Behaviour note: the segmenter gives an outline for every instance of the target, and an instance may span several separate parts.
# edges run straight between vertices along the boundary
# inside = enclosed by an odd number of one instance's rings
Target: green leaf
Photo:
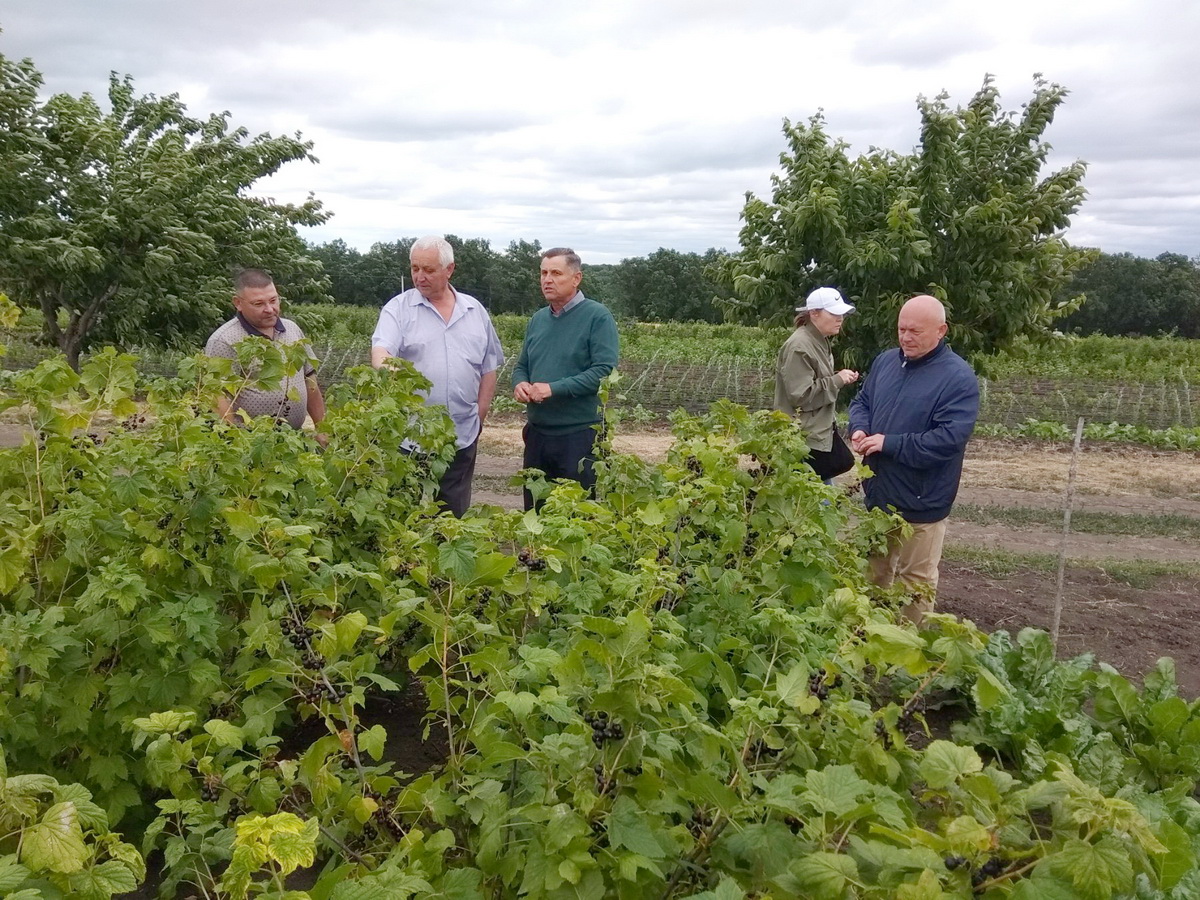
[[[819,813],[828,812],[838,817],[851,812],[859,805],[859,800],[870,792],[872,786],[857,775],[853,767],[848,765],[833,765],[819,771],[811,770],[805,774],[806,788],[800,798]]]
[[[85,831],[89,830],[101,832],[108,830],[108,820],[107,813],[93,801],[91,792],[79,784],[57,785],[54,791],[54,798],[56,802],[70,802],[74,804],[81,828]]]
[[[360,612],[354,611],[341,616],[334,627],[337,653],[346,654],[352,650],[359,637],[368,624],[367,617]]]
[[[823,851],[819,851],[806,855],[791,865],[790,871],[797,880],[806,897],[810,897],[814,900],[839,900],[849,883],[858,879],[857,865],[850,856]]]
[[[241,728],[223,720],[214,719],[206,722],[203,727],[205,731],[213,737],[218,746],[236,749],[240,749],[244,744],[244,734]]]
[[[1048,858],[1054,872],[1068,879],[1086,900],[1100,900],[1111,897],[1116,892],[1128,890],[1133,882],[1133,867],[1128,850],[1113,838],[1103,838],[1094,845],[1074,837],[1067,841],[1060,851]]]
[[[516,559],[508,554],[496,552],[481,554],[476,558],[470,582],[474,585],[499,585],[505,577],[516,566]]]
[[[55,804],[47,810],[38,824],[26,829],[21,842],[21,862],[35,872],[55,872],[67,874],[79,871],[87,858],[87,851],[74,804],[69,802]]]
[[[988,828],[971,816],[958,816],[945,827],[945,838],[949,847],[962,855],[968,855],[988,850],[991,846],[993,836]]]
[[[107,900],[115,895],[123,895],[137,890],[138,882],[134,875],[124,863],[113,860],[109,860],[71,876],[73,895],[83,900]]]
[[[809,674],[809,668],[805,662],[797,662],[785,673],[781,672],[776,681],[775,690],[782,701],[792,706],[798,706],[805,700],[809,698],[808,684]]]
[[[149,717],[135,719],[132,723],[135,728],[147,734],[154,735],[168,734],[173,736],[184,732],[193,727],[196,721],[196,713],[189,711],[174,711],[152,713]]]
[[[527,718],[533,711],[537,703],[537,696],[527,691],[522,691],[515,693],[511,691],[505,690],[497,693],[495,701],[511,710],[518,719]]]
[[[378,761],[382,759],[387,733],[382,725],[377,724],[357,735],[358,748],[370,755],[374,760]]]
[[[665,516],[658,504],[654,502],[650,502],[637,513],[637,518],[647,525],[653,527],[661,526],[665,521]]]
[[[1073,890],[1069,882],[1065,882],[1050,874],[1046,865],[1035,868],[1030,879],[1019,881],[1013,890],[1011,895],[1011,900],[1080,900],[1080,895]]]
[[[568,883],[573,885],[579,882],[582,872],[577,864],[573,861],[569,859],[564,859],[559,863],[558,870],[559,876]]]
[[[346,805],[346,810],[350,813],[351,817],[361,825],[369,821],[374,814],[378,809],[378,803],[372,798],[355,795],[350,799]]]
[[[1128,680],[1114,671],[1110,669],[1101,673],[1095,699],[1095,714],[1098,721],[1107,728],[1120,728],[1137,721],[1141,710],[1141,701],[1136,689]]]
[[[919,768],[922,777],[931,788],[938,790],[946,788],[955,783],[959,778],[982,770],[982,760],[972,748],[960,746],[946,740],[935,740],[927,747],[922,757]]]
[[[615,848],[623,847],[633,852],[650,859],[663,859],[666,854],[656,839],[642,808],[630,797],[623,795],[616,800],[608,817],[607,825],[610,844]]]
[[[15,855],[0,857],[0,896],[5,896],[14,891],[29,877],[30,873],[28,868],[18,863]]]
[[[474,571],[477,551],[476,547],[468,541],[461,539],[442,543],[438,549],[439,566],[442,572],[450,576],[455,580],[465,583],[469,582]]]
[[[989,711],[995,709],[1011,695],[1008,688],[989,670],[981,668],[978,672],[976,681],[972,689],[973,697],[978,708],[982,711]]]
[[[916,883],[907,882],[899,886],[896,891],[896,900],[940,900],[947,896],[942,889],[937,876],[931,869],[923,869]]]
[[[1169,890],[1177,885],[1184,876],[1195,867],[1197,860],[1192,844],[1192,837],[1187,830],[1169,818],[1164,818],[1158,825],[1156,836],[1167,849],[1167,853],[1153,856],[1152,858],[1160,886],[1165,890]]]
[[[258,519],[249,513],[232,507],[226,507],[221,511],[229,526],[231,533],[240,541],[250,541],[258,532],[260,528]]]
[[[1190,713],[1188,705],[1184,700],[1178,697],[1173,697],[1153,703],[1147,714],[1155,739],[1161,742],[1172,744],[1178,739],[1178,735],[1190,718]]]
[[[873,623],[867,626],[868,637],[867,652],[870,659],[878,665],[903,667],[912,675],[920,675],[931,666],[925,652],[926,644],[923,638],[912,629],[883,623]]]
[[[343,881],[336,886],[330,895],[330,900],[379,900],[384,897],[402,900],[418,896],[423,897],[434,896],[433,886],[427,881],[416,876],[398,873],[395,869],[382,869],[368,874],[360,881]]]

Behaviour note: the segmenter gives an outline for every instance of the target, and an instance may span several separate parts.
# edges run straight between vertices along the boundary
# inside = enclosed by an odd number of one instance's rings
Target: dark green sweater
[[[540,430],[550,434],[565,434],[588,427],[600,420],[598,391],[601,380],[611,372],[618,362],[618,333],[614,318],[602,304],[585,298],[581,303],[555,318],[547,305],[530,318],[521,352],[512,375],[513,384],[546,382],[550,385],[551,397],[540,403],[526,404],[528,421]]]

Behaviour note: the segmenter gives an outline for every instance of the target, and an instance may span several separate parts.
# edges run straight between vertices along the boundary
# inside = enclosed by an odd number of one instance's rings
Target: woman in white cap
[[[775,408],[795,418],[804,432],[810,448],[809,464],[827,484],[833,477],[849,470],[853,464],[853,456],[836,429],[834,420],[837,395],[841,388],[858,381],[859,373],[849,369],[835,370],[829,339],[840,332],[844,316],[854,310],[834,287],[821,287],[809,293],[804,306],[796,308],[795,330],[782,347],[777,357]]]

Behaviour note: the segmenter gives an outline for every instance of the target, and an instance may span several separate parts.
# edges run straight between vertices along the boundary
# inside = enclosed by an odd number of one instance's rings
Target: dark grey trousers
[[[594,459],[594,445],[598,432],[591,426],[562,435],[550,435],[527,423],[523,431],[524,445],[523,464],[525,468],[541,469],[549,479],[563,478],[577,481],[591,493],[595,486]],[[525,489],[524,494],[525,510],[535,507],[532,495]]]
[[[478,447],[478,438],[469,446],[458,450],[449,466],[443,474],[435,500],[442,506],[452,512],[455,517],[461,518],[471,504],[473,475],[475,467]]]

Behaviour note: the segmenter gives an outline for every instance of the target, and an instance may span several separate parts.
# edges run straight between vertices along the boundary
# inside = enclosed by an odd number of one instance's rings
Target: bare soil
[[[1130,678],[1140,677],[1162,657],[1173,657],[1182,696],[1200,697],[1200,649],[1196,641],[1196,624],[1200,619],[1200,585],[1196,580],[1172,576],[1153,577],[1135,587],[1112,578],[1099,568],[1073,564],[1066,569],[1058,655],[1065,658],[1089,651]],[[943,560],[936,608],[972,621],[984,631],[1006,630],[1015,634],[1025,627],[1051,629],[1056,574],[1026,569],[994,576],[973,566]]]

